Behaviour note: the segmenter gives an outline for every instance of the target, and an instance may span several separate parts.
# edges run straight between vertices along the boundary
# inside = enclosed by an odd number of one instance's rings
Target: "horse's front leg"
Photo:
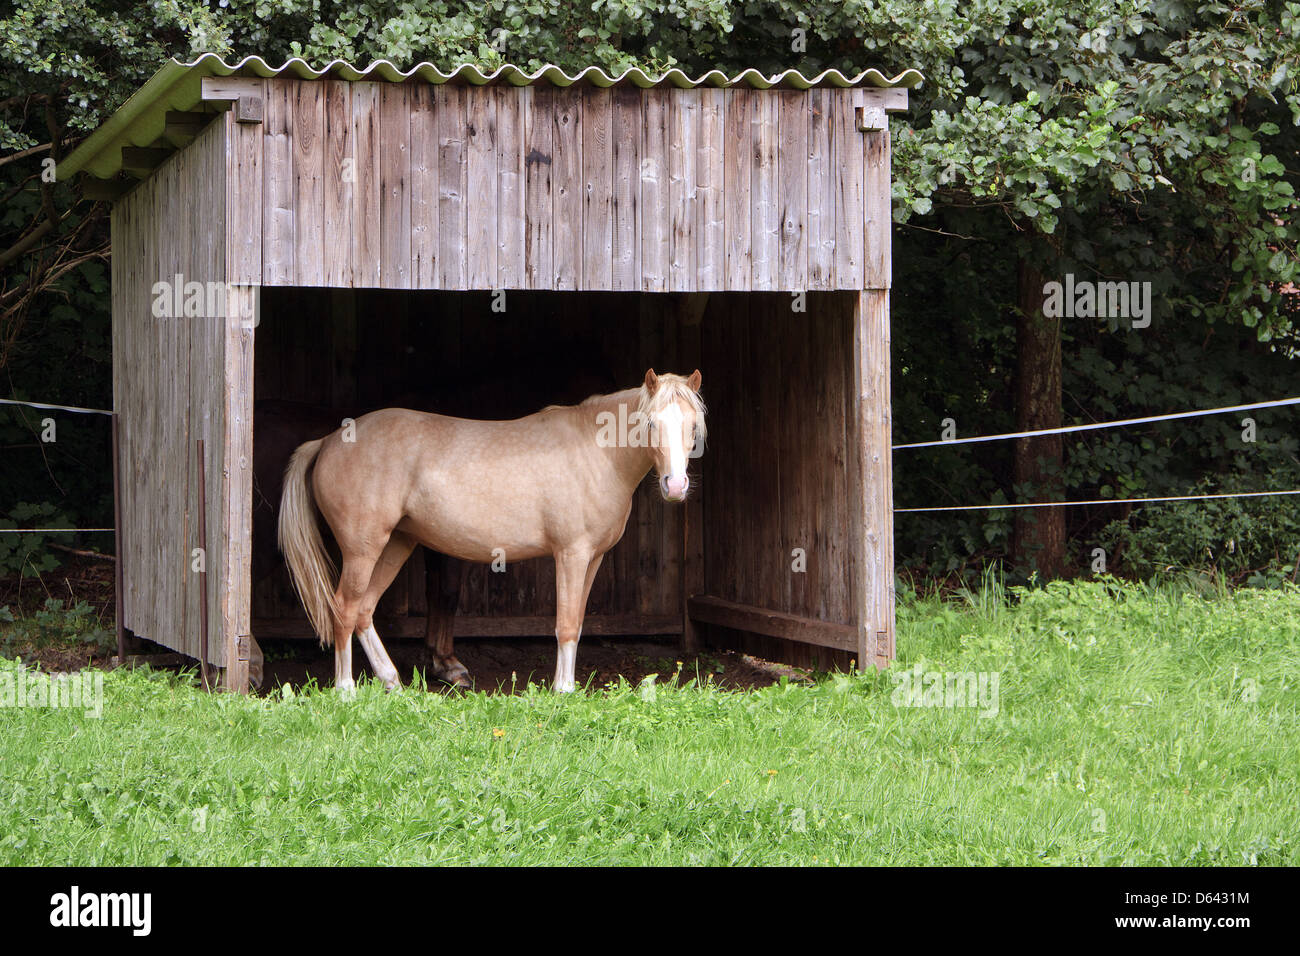
[[[575,688],[575,671],[577,646],[580,639],[586,605],[594,577],[603,557],[586,552],[564,552],[556,555],[557,618],[556,623],[557,651],[557,663],[553,689],[558,692],[572,692]]]

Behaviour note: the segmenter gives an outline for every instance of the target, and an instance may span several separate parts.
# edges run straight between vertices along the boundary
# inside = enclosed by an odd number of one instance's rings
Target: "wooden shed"
[[[539,380],[632,386],[648,368],[703,372],[711,435],[691,500],[676,508],[642,490],[623,540],[606,559],[589,603],[585,635],[672,634],[799,663],[881,665],[894,655],[889,329],[891,111],[902,110],[920,74],[742,76],[543,71],[368,67],[335,62],[318,71],[295,59],[276,69],[255,56],[233,65],[209,54],[191,63],[170,62],[57,168],[61,179],[80,173],[86,196],[111,200],[114,403],[118,429],[120,621],[129,631],[194,657],[200,656],[206,579],[206,657],[233,690],[246,689],[251,635],[310,635],[303,612],[279,582],[253,579],[254,515],[255,402],[275,399],[359,412],[420,397],[430,409],[510,417],[587,394],[543,394]],[[470,574],[455,627],[458,635],[553,635],[552,563],[539,561]],[[426,610],[418,558],[381,603],[376,625],[385,636],[417,636]],[[493,398],[477,406],[469,397],[490,380]]]

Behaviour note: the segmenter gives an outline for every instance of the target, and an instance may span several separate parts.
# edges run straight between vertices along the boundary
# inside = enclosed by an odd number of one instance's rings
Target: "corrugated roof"
[[[162,135],[167,110],[192,111],[201,100],[201,79],[208,76],[244,76],[273,77],[289,74],[306,80],[331,76],[350,81],[402,82],[416,77],[435,84],[461,82],[474,85],[505,84],[520,86],[546,82],[560,88],[583,83],[599,87],[635,85],[640,88],[667,86],[689,89],[705,86],[720,88],[746,86],[756,89],[780,88],[804,90],[816,87],[916,87],[924,77],[912,68],[890,78],[873,68],[849,77],[834,68],[809,78],[794,68],[770,77],[752,68],[732,76],[715,69],[693,79],[677,68],[654,76],[634,67],[615,77],[596,65],[571,74],[552,64],[531,73],[509,63],[487,74],[473,64],[462,65],[447,73],[425,61],[404,72],[387,60],[376,60],[362,70],[343,60],[335,60],[318,70],[300,58],[292,58],[276,68],[254,54],[231,65],[215,54],[205,54],[190,62],[170,60],[56,168],[56,176],[66,179],[82,171],[105,179],[116,175],[121,169],[121,148],[131,146],[149,146]]]

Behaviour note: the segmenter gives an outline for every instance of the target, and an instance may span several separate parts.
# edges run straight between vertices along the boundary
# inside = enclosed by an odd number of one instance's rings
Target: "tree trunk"
[[[1049,319],[1042,314],[1044,277],[1035,263],[1021,257],[1018,264],[1017,365],[1017,395],[1016,422],[1018,431],[1058,428],[1062,423],[1062,358],[1060,318]],[[1066,541],[1064,508],[1017,509],[1012,550],[1016,566],[1037,573],[1041,581],[1060,577],[1065,569]],[[1015,440],[1014,485],[1030,492],[1018,500],[1039,501],[1065,500],[1062,477],[1063,441],[1060,434],[1038,438]]]

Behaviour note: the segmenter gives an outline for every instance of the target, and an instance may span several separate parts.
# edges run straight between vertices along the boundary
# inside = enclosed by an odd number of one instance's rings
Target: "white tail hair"
[[[335,592],[337,570],[325,547],[320,531],[313,497],[307,482],[307,473],[314,462],[324,438],[302,444],[294,451],[286,468],[278,520],[278,541],[280,550],[284,553],[294,587],[323,646],[333,643],[333,623],[338,614]]]

